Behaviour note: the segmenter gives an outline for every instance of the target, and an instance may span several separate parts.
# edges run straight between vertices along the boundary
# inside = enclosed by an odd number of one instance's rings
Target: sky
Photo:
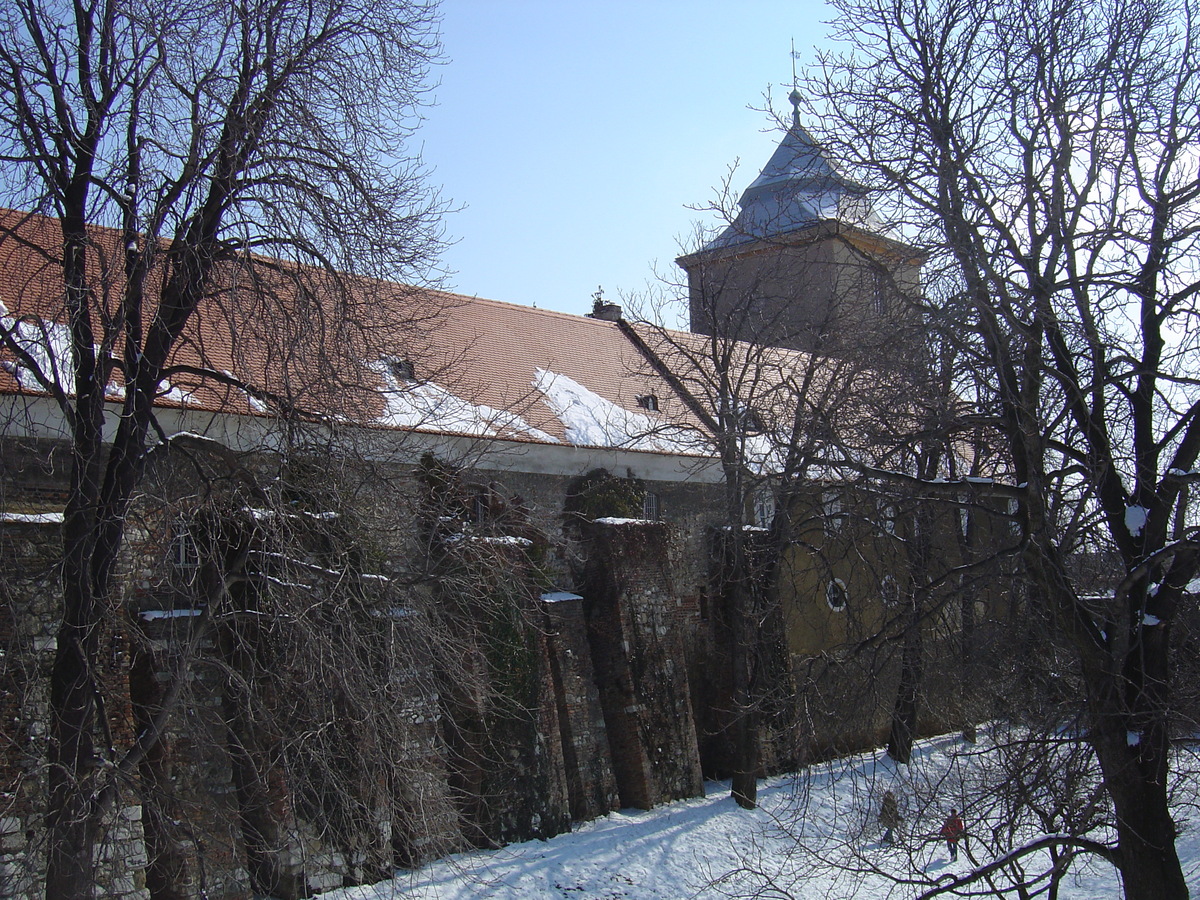
[[[447,63],[434,72],[439,81],[417,141],[434,183],[459,210],[446,217],[447,236],[455,242],[443,256],[448,287],[465,294],[573,313],[587,313],[599,286],[613,303],[646,290],[657,270],[677,279],[674,259],[694,236],[696,223],[716,220],[687,207],[709,203],[734,163],[733,187],[739,195],[768,159],[782,134],[763,109],[767,90],[784,110],[792,76],[791,43],[794,39],[799,67],[814,59],[813,46],[826,38],[831,11],[817,0],[475,0],[442,0],[442,36]]]

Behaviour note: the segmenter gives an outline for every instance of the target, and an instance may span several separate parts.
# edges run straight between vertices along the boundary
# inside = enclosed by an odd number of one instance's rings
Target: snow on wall
[[[0,514],[0,522],[6,522],[30,524],[62,524],[64,520],[64,513],[58,512],[27,514],[5,512]]]

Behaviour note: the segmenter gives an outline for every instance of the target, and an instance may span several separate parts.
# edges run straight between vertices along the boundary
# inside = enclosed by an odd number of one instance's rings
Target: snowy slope
[[[345,889],[322,895],[325,900],[381,900],[400,897],[439,900],[546,898],[560,900],[631,900],[742,897],[878,900],[916,897],[939,880],[971,871],[967,851],[951,864],[945,844],[936,837],[940,820],[929,821],[942,792],[953,795],[955,779],[964,777],[961,741],[948,737],[922,743],[910,767],[895,766],[880,752],[814,767],[801,775],[771,779],[760,784],[760,808],[747,813],[729,800],[727,783],[707,783],[707,796],[648,811],[623,810],[548,841],[512,845],[497,851],[460,854],[376,886]],[[1060,900],[1094,900],[1120,897],[1119,881],[1111,869],[1099,862],[1075,867],[1060,888]],[[882,845],[875,800],[887,788],[902,796],[906,814],[897,846]],[[1184,826],[1179,848],[1192,895],[1200,896],[1200,829]],[[966,813],[968,831],[989,826]],[[916,815],[923,797],[934,799],[926,815]]]

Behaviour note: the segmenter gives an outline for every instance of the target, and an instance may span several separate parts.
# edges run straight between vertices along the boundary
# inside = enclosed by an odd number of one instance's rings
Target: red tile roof
[[[307,296],[298,283],[321,286],[327,275],[278,261],[255,259],[253,267],[226,263],[223,280],[204,301],[172,357],[172,364],[226,372],[265,394],[293,397],[310,410],[351,418],[363,424],[401,422],[421,430],[471,433],[471,421],[492,420],[492,433],[515,439],[589,443],[587,430],[569,429],[534,384],[541,371],[558,376],[557,386],[574,389],[571,381],[602,399],[595,404],[600,413],[647,415],[637,404],[638,395],[670,396],[671,390],[649,368],[616,323],[438,291],[354,278],[345,320],[337,318],[333,299]],[[61,231],[56,220],[10,212],[0,213],[0,300],[8,310],[3,322],[10,329],[24,316],[26,337],[40,319],[51,332],[65,321],[61,267]],[[188,406],[244,414],[265,410],[257,400],[234,388],[177,372],[169,381],[177,390],[158,398],[161,405],[179,405],[186,390]],[[114,315],[122,286],[120,237],[112,230],[94,229],[90,263],[92,270],[116,272],[111,278],[95,278],[94,312]],[[14,368],[14,354],[1,350],[0,392],[39,391],[27,372]],[[416,380],[391,396],[385,391],[399,386],[380,365],[387,357],[412,361]],[[389,400],[403,411],[436,409],[431,415],[388,416]],[[115,396],[122,381],[118,370],[110,386]],[[163,275],[156,269],[146,284],[158,285]],[[510,416],[545,434],[535,436]],[[677,402],[671,415],[688,415]],[[586,414],[577,402],[574,412]]]

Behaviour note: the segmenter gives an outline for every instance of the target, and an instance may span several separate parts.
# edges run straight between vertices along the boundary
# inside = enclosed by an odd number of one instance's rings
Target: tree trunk
[[[1149,783],[1139,776],[1134,766],[1124,766],[1120,772],[1106,772],[1105,779],[1114,803],[1125,900],[1187,900],[1189,894],[1175,845],[1176,833],[1169,809],[1164,785]]]
[[[1148,629],[1153,635],[1138,652],[1130,652],[1132,663],[1125,673],[1130,695],[1122,698],[1110,673],[1085,666],[1085,677],[1089,684],[1088,706],[1093,716],[1091,741],[1102,768],[1105,786],[1114,804],[1120,864],[1126,900],[1186,900],[1189,895],[1176,848],[1177,835],[1167,796],[1169,728],[1159,694],[1169,675],[1168,647],[1169,626],[1165,624]]]
[[[734,770],[732,775],[731,794],[737,804],[744,809],[754,809],[757,805],[758,744],[756,708],[751,693],[751,668],[754,659],[753,644],[754,637],[752,605],[753,591],[747,580],[743,542],[745,538],[738,534],[734,539],[739,545],[737,552],[741,565],[731,592],[732,640],[731,655],[733,707],[736,718],[734,725]]]
[[[728,592],[731,633],[730,661],[732,672],[732,702],[735,719],[733,729],[733,745],[734,761],[731,785],[731,795],[740,808],[753,809],[757,807],[758,743],[756,708],[751,690],[752,670],[756,658],[755,647],[756,635],[754,609],[754,588],[744,532],[740,528],[730,532],[733,552]]]
[[[891,726],[887,748],[887,755],[899,763],[908,764],[911,759],[913,742],[916,734],[919,711],[919,695],[923,674],[923,647],[920,618],[915,609],[905,636],[899,682],[891,720]]]
[[[59,633],[57,651],[51,674],[51,713],[49,755],[49,807],[47,819],[47,849],[46,900],[85,900],[93,895],[95,883],[94,862],[94,843],[96,835],[87,780],[94,763],[93,726],[95,717],[94,684],[91,674],[94,656],[85,659],[87,637],[80,637],[80,630],[65,622]]]

